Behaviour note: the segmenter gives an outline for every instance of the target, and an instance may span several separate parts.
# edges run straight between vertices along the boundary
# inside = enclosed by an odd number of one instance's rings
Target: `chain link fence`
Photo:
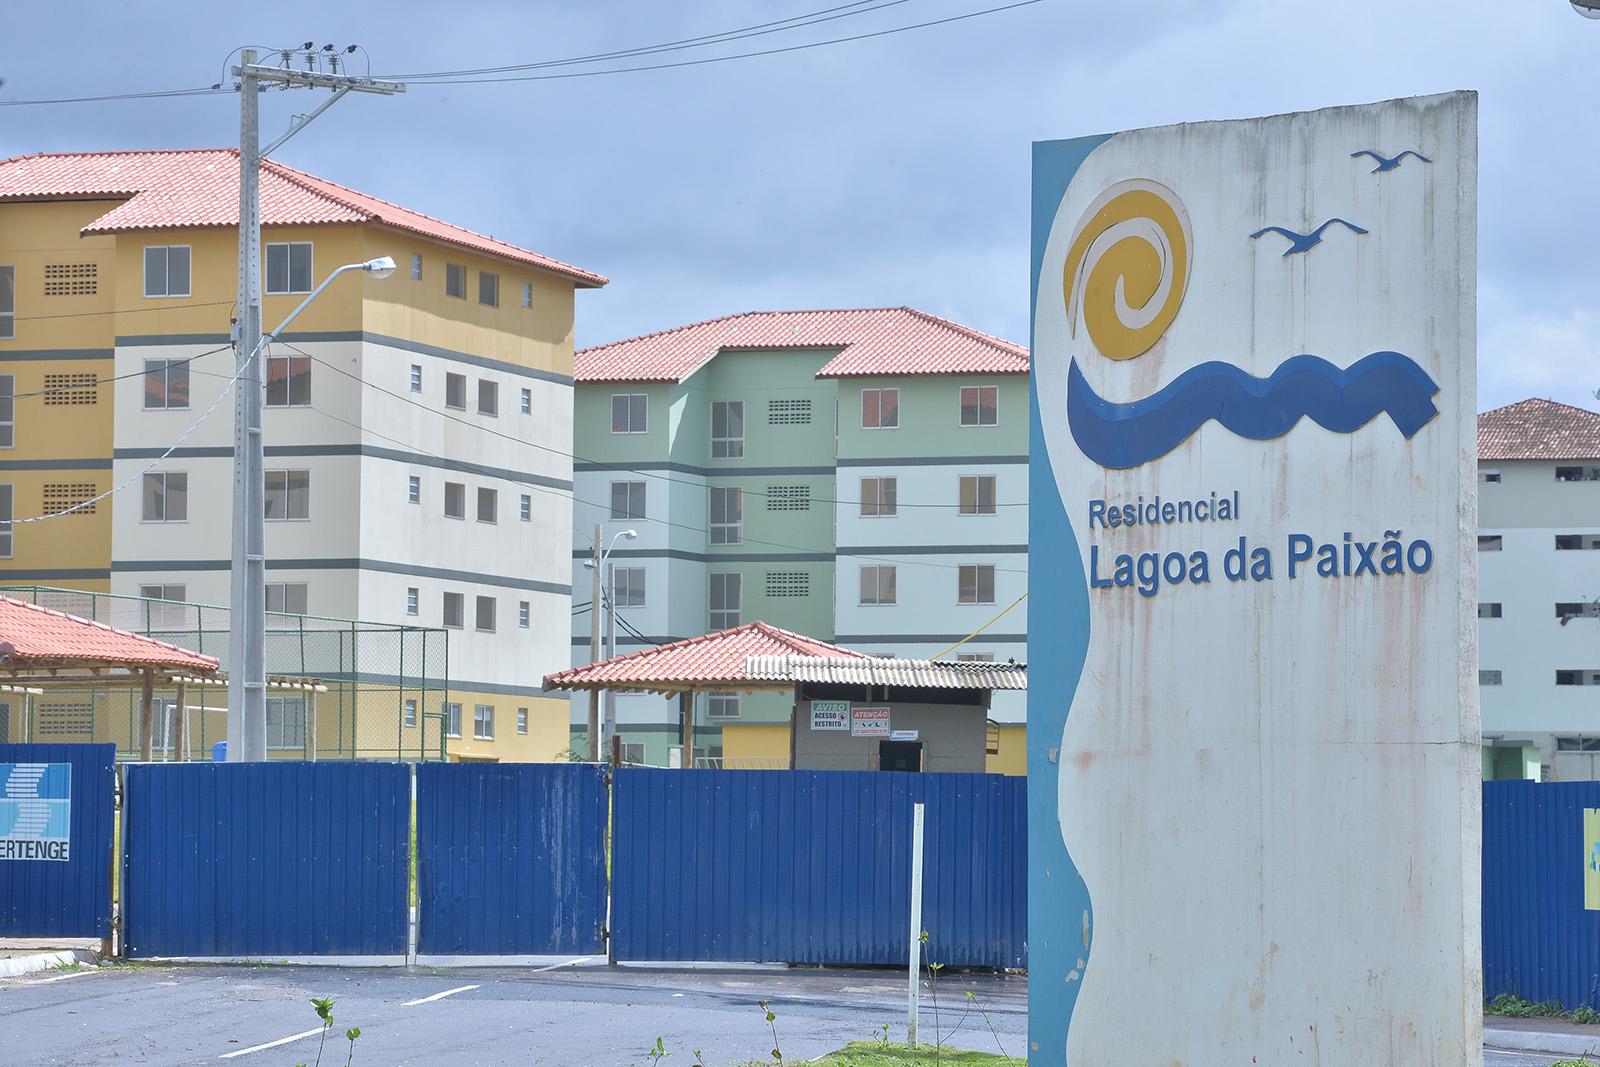
[[[269,758],[443,760],[445,733],[443,705],[449,698],[447,630],[440,628],[371,623],[303,615],[268,613],[265,655],[267,676],[267,745]],[[0,694],[0,740],[47,742],[115,742],[121,759],[138,759],[141,749],[140,691],[135,685],[47,689],[42,695]],[[228,608],[132,596],[30,585],[0,587],[0,593],[216,657],[228,671],[231,614]],[[228,689],[220,684],[177,683],[158,680],[151,741],[155,760],[212,759],[214,745],[226,738]],[[179,731],[177,709],[181,692],[187,728]]]

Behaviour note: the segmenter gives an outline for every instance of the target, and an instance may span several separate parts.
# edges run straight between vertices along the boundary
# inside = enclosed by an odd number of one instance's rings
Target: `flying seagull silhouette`
[[[1425,163],[1431,163],[1431,159],[1413,150],[1406,149],[1391,158],[1387,158],[1372,150],[1361,150],[1351,153],[1351,158],[1356,158],[1364,155],[1369,156],[1378,164],[1370,173],[1388,172],[1396,169],[1407,155],[1413,156]]]
[[[1340,218],[1335,217],[1327,220],[1310,233],[1303,234],[1278,226],[1265,227],[1251,234],[1251,239],[1256,239],[1269,232],[1277,233],[1289,239],[1291,243],[1284,256],[1305,252],[1321,243],[1323,232],[1332,224],[1341,223],[1357,234],[1367,234],[1368,230]]]

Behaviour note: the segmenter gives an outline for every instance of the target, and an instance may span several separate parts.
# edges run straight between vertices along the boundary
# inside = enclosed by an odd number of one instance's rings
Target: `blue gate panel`
[[[618,957],[633,960],[704,960],[852,964],[904,964],[908,958],[912,804],[925,802],[923,927],[929,934],[925,960],[950,965],[1021,967],[1026,963],[1026,834],[1025,779],[991,775],[805,771],[703,771],[623,769],[616,776],[614,821],[613,922]]]
[[[591,954],[601,952],[606,903],[605,838],[608,802],[604,767],[579,764],[427,764],[417,767],[417,834],[419,897],[419,954]]]
[[[124,946],[129,957],[405,954],[407,943],[407,868],[410,797],[409,766],[400,763],[270,762],[130,765],[126,773],[124,861]]]
[[[1482,920],[1485,998],[1507,993],[1534,1001],[1558,1000],[1569,1010],[1582,1006],[1600,1009],[1600,910],[1584,909],[1584,868],[1597,858],[1585,851],[1584,808],[1600,809],[1600,782],[1547,783],[1494,781],[1483,783]]]
[[[0,744],[0,893],[0,937],[107,937],[111,929],[111,873],[114,817],[114,744]]]

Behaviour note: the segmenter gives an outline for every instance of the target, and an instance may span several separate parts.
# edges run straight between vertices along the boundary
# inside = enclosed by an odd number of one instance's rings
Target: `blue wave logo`
[[[1075,359],[1068,369],[1067,417],[1071,434],[1084,455],[1105,468],[1123,469],[1139,466],[1176,448],[1208,421],[1215,420],[1235,434],[1253,440],[1269,440],[1285,434],[1304,416],[1333,433],[1351,433],[1385,413],[1408,440],[1439,413],[1431,398],[1440,391],[1438,385],[1415,361],[1393,350],[1370,353],[1343,371],[1320,357],[1299,354],[1285,361],[1267,379],[1257,378],[1231,364],[1213,361],[1191,368],[1153,395],[1123,404],[1104,400],[1090,388]]]

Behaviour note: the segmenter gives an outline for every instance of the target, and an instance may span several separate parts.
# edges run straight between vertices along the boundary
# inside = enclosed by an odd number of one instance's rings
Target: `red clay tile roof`
[[[792,655],[867,658],[865,654],[756,621],[741,626],[624,655],[550,674],[544,678],[545,689],[578,689],[601,688],[655,690],[674,690],[692,684],[703,684],[710,687],[748,681],[747,662],[751,656]]]
[[[238,153],[236,149],[188,149],[184,150],[81,153],[45,153],[0,160],[0,201],[71,199],[117,199],[125,201],[83,227],[86,234],[238,225]],[[267,226],[377,223],[542,269],[573,279],[581,287],[600,287],[608,281],[600,275],[396,205],[267,159],[261,163],[262,223]]]
[[[1478,416],[1478,451],[1480,460],[1543,460],[1600,459],[1600,414],[1584,409],[1540,398],[1532,398],[1485,412]]]
[[[24,601],[0,595],[0,657],[6,654],[5,644],[10,646],[9,663],[0,658],[0,667],[22,670],[65,662],[71,665],[101,665],[129,668],[179,669],[209,674],[217,669],[219,660],[180,647]]]
[[[682,382],[722,350],[793,349],[840,350],[815,376],[821,378],[909,375],[988,374],[1027,374],[1030,356],[1026,348],[909,307],[826,310],[746,312],[580,350],[575,355],[576,382]]]

